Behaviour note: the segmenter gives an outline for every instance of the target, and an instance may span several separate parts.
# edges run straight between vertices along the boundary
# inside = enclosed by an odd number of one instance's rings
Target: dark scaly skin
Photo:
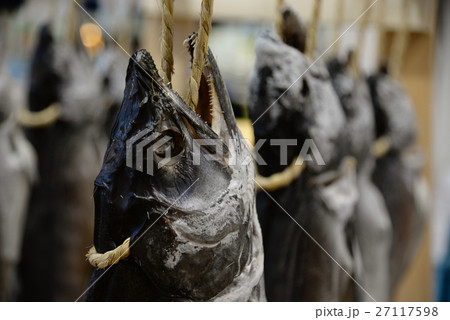
[[[92,214],[94,210],[92,202],[91,186],[101,165],[101,156],[106,146],[106,138],[102,130],[103,116],[105,104],[101,96],[101,81],[86,55],[54,40],[49,27],[43,27],[40,33],[38,45],[32,62],[28,95],[29,109],[33,111],[41,111],[56,102],[60,104],[61,116],[57,122],[44,128],[27,130],[27,135],[37,152],[39,179],[32,192],[23,243],[23,257],[20,268],[21,288],[20,299],[27,301],[74,301],[88,285],[91,269],[85,258],[86,248],[92,244],[93,219]]]
[[[375,140],[375,117],[368,87],[366,81],[356,79],[351,73],[348,63],[344,63],[335,58],[328,63],[328,67],[334,87],[343,107],[346,117],[346,133],[348,142],[347,147],[349,153],[358,160],[358,189],[360,194],[355,211],[355,231],[357,240],[361,250],[362,269],[357,279],[376,301],[390,301],[390,274],[389,270],[390,258],[390,250],[392,243],[392,229],[389,215],[383,198],[377,187],[373,183],[371,177],[375,167],[375,160],[370,150]],[[371,301],[370,297],[363,292],[359,292],[357,299],[361,301]]]
[[[131,256],[106,271],[95,269],[87,297],[87,301],[245,301],[264,300],[264,287],[261,282],[263,266],[262,241],[255,208],[253,175],[254,171],[251,159],[247,165],[229,166],[229,159],[233,154],[240,164],[251,155],[237,128],[228,95],[214,59],[209,52],[204,74],[211,76],[223,114],[220,133],[216,133],[165,84],[159,76],[150,54],[143,50],[134,53],[129,65],[124,99],[114,127],[102,169],[95,183],[96,222],[95,227],[95,248],[101,253],[115,248],[131,236]],[[172,155],[181,155],[176,161],[155,171],[153,175],[148,175],[126,166],[126,141],[144,129],[175,137]],[[204,139],[220,139],[226,143],[223,153],[216,153],[205,148],[201,149],[202,166],[193,165],[192,150],[192,140],[195,136]],[[214,161],[205,161],[204,156],[211,153],[216,156]],[[200,97],[207,93],[204,82],[200,92]]]
[[[306,169],[299,178],[286,188],[271,193],[272,197],[313,237],[333,256],[346,271],[353,275],[354,264],[350,242],[353,233],[348,228],[357,194],[354,175],[339,167],[345,154],[344,114],[333,88],[326,68],[319,64],[312,67],[299,81],[294,82],[313,63],[301,51],[284,43],[278,36],[265,32],[256,41],[257,58],[254,76],[251,83],[250,111],[253,122],[287,89],[291,87],[254,126],[256,139],[298,139],[300,145],[288,149],[288,163],[300,154],[300,150],[305,139],[313,138],[327,165],[323,167],[311,162],[306,162]],[[355,299],[354,284],[341,268],[308,237],[265,193],[261,192],[258,196],[258,213],[262,224],[265,254],[265,282],[268,301],[342,301]],[[259,165],[259,171],[264,177],[281,171],[286,167],[280,164],[279,148],[273,148],[267,142],[259,152],[268,165]],[[284,17],[295,18],[295,13],[289,14],[285,12]],[[288,32],[292,34],[303,34],[302,30]],[[293,24],[289,26],[302,26],[302,23]]]
[[[413,148],[416,141],[417,131],[417,125],[413,106],[403,87],[383,71],[369,78],[368,82],[375,111],[378,137],[387,136],[391,144],[391,149],[386,155],[376,161],[376,169],[373,175],[373,180],[380,190],[385,200],[393,228],[393,243],[390,255],[391,295],[412,261],[421,237],[426,217],[426,204],[422,199],[423,194],[419,189],[423,187],[422,173],[423,165],[423,156],[421,151]]]

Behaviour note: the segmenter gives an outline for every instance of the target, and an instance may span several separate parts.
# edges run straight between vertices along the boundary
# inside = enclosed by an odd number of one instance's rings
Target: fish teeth
[[[218,99],[217,93],[215,89],[214,83],[212,75],[208,75],[207,79],[209,91],[210,113],[211,115],[211,127],[214,132],[218,135],[220,136],[221,126],[221,114],[222,112],[220,108],[220,103]]]

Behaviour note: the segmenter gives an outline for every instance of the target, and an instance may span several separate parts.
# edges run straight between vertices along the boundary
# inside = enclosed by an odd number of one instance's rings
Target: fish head
[[[105,156],[103,167],[95,183],[96,224],[95,229],[95,246],[100,253],[116,248],[127,238],[131,237],[131,257],[162,296],[176,297],[192,300],[209,300],[233,281],[248,260],[251,236],[251,217],[254,213],[254,202],[253,165],[250,152],[237,127],[227,91],[211,52],[208,54],[200,86],[200,99],[195,113],[161,78],[150,54],[142,49],[132,56],[129,63],[123,102],[111,134],[110,144]],[[189,40],[189,49],[193,47],[196,39],[193,35]]]
[[[337,142],[341,139],[345,118],[337,96],[332,87],[329,74],[324,65],[319,62],[313,62],[299,50],[287,44],[277,35],[272,32],[264,32],[258,36],[255,44],[256,56],[255,69],[251,82],[251,91],[249,107],[251,117],[254,122],[255,135],[256,139],[287,139],[297,141],[296,145],[288,148],[288,159],[289,163],[299,156],[306,140],[311,139],[317,147],[326,165],[336,161],[339,154]],[[266,172],[264,166],[260,166],[259,170],[264,176],[284,169],[280,164],[280,155],[275,147],[265,144],[260,151],[261,155],[269,165]],[[325,168],[315,159],[306,163],[306,167],[320,172]]]
[[[369,77],[368,82],[371,98],[375,113],[376,129],[377,137],[387,137],[390,142],[390,150],[397,152],[413,146],[417,138],[417,120],[413,103],[405,88],[384,69],[380,72]]]
[[[62,76],[54,67],[56,42],[53,36],[50,25],[46,24],[41,27],[39,33],[37,43],[31,65],[30,78],[28,96],[28,103],[31,111],[39,111],[60,100],[60,95]]]
[[[368,86],[365,80],[356,78],[350,68],[352,60],[352,53],[350,53],[348,58],[344,60],[334,56],[327,64],[333,86],[340,101],[346,117],[346,127],[345,129],[347,142],[346,146],[348,153],[356,158],[359,164],[365,163],[365,159],[370,156],[370,150],[375,138],[375,121],[372,103]]]
[[[87,124],[102,122],[107,104],[107,98],[103,91],[100,73],[94,67],[93,61],[91,61],[85,50],[56,40],[52,34],[51,25],[43,25],[40,30],[37,44],[33,58],[31,69],[28,96],[29,107],[31,111],[40,111],[53,104],[57,104],[60,108],[59,120],[66,122],[83,126]]]

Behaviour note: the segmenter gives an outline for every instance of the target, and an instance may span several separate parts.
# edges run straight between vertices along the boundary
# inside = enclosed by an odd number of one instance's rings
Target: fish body
[[[256,60],[255,71],[252,81],[249,107],[254,126],[256,141],[260,139],[297,139],[297,145],[288,148],[288,164],[299,155],[304,141],[312,138],[326,165],[320,165],[318,161],[308,161],[302,174],[288,187],[266,194],[262,192],[258,195],[258,208],[263,233],[265,256],[265,282],[268,301],[342,301],[354,299],[354,285],[346,273],[354,274],[354,258],[348,240],[351,234],[348,229],[358,194],[354,171],[347,164],[343,150],[346,142],[344,134],[345,116],[330,80],[329,72],[320,62],[314,65],[301,51],[303,40],[284,43],[281,38],[271,32],[263,32],[256,41]],[[287,166],[281,164],[279,150],[265,143],[258,152],[268,165],[260,165],[258,170],[264,177],[283,170]],[[286,20],[296,15],[283,13],[285,31],[288,27]],[[291,30],[289,34],[306,34],[301,30]],[[289,28],[303,23],[289,23]],[[338,266],[337,261],[345,271]]]
[[[20,299],[27,301],[74,301],[87,286],[91,269],[84,256],[86,248],[92,244],[93,219],[92,215],[94,208],[92,202],[91,186],[101,165],[102,156],[107,142],[103,127],[106,104],[102,94],[102,81],[86,54],[68,45],[55,41],[51,33],[50,26],[45,26],[40,32],[37,48],[32,62],[28,95],[29,109],[34,112],[40,111],[55,103],[59,105],[60,113],[57,121],[45,127],[27,129],[27,135],[37,152],[39,164],[39,180],[33,190],[26,225],[20,274],[22,285]]]
[[[355,209],[354,229],[357,241],[361,252],[362,268],[357,279],[376,301],[390,301],[390,271],[389,267],[390,261],[390,249],[392,245],[392,228],[390,218],[382,195],[372,181],[372,175],[375,168],[375,159],[371,152],[371,148],[375,141],[376,136],[374,111],[368,86],[365,81],[356,79],[349,70],[348,63],[342,62],[335,58],[328,63],[328,68],[332,79],[333,85],[340,100],[346,116],[346,134],[348,153],[358,161],[357,170],[357,178],[359,197]],[[366,293],[360,292],[356,299],[360,301],[372,300]]]
[[[161,79],[149,53],[143,50],[135,53],[129,62],[124,99],[114,126],[102,169],[95,183],[95,249],[101,253],[112,250],[131,237],[130,257],[105,270],[95,269],[87,297],[87,301],[261,301],[265,299],[262,279],[263,269],[263,254],[261,234],[255,208],[254,169],[250,152],[237,127],[228,94],[213,56],[209,51],[200,89],[200,100],[197,114],[173,91]],[[159,156],[158,149],[147,149],[154,153],[146,156],[153,158],[142,173],[137,166],[127,167],[127,141],[143,132],[150,137],[169,137],[167,148],[171,150],[170,162],[149,174],[148,166],[155,165]],[[219,147],[195,149],[195,139],[218,141]],[[190,41],[191,54],[195,36]],[[233,157],[237,165],[232,164]],[[147,143],[154,143],[152,138]]]
[[[428,209],[427,188],[422,173],[424,164],[422,152],[414,146],[417,135],[417,123],[412,103],[404,88],[387,74],[381,72],[369,78],[368,82],[375,111],[377,133],[377,137],[387,137],[390,143],[390,150],[386,155],[377,160],[376,169],[373,174],[373,180],[381,192],[385,200],[393,228],[393,243],[390,254],[391,293],[392,294],[411,262],[422,235]]]

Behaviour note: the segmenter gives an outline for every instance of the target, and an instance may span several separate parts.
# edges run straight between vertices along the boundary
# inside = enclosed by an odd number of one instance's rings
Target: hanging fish
[[[347,152],[358,160],[357,177],[359,196],[355,211],[354,227],[357,241],[360,248],[362,263],[362,269],[359,275],[358,280],[361,284],[372,296],[377,301],[390,301],[390,272],[389,268],[390,260],[390,249],[392,245],[392,228],[390,218],[382,195],[372,181],[372,174],[375,168],[375,159],[371,152],[375,139],[375,117],[368,87],[366,81],[360,80],[353,76],[350,70],[351,56],[345,63],[334,57],[327,65],[332,79],[333,85],[340,100],[346,116],[346,126]],[[360,292],[356,300],[371,300],[366,293]]]
[[[36,157],[32,147],[25,137],[22,130],[18,126],[15,114],[15,107],[19,103],[15,97],[12,81],[0,67],[0,184],[0,301],[12,301],[16,299],[17,291],[17,267],[21,257],[21,245],[27,207],[32,184],[36,177]]]
[[[249,149],[238,130],[227,91],[213,56],[210,51],[203,73],[197,114],[162,81],[149,53],[141,49],[130,59],[123,102],[114,127],[102,169],[95,183],[96,221],[94,243],[97,252],[102,253],[115,249],[130,236],[130,256],[105,270],[96,269],[92,278],[92,286],[87,295],[89,301],[264,301],[262,240],[255,207],[254,170]],[[137,163],[130,167],[127,158],[127,143],[142,141],[146,145],[156,144],[166,138],[161,146],[140,150],[145,146],[136,147],[147,164],[140,168]],[[196,151],[195,139],[216,141],[217,147],[202,147]],[[191,54],[195,41],[194,35],[189,41]],[[156,168],[148,175],[150,166]],[[167,164],[158,167],[163,159]]]
[[[354,170],[351,159],[345,159],[346,154],[342,151],[346,141],[344,134],[345,117],[325,67],[319,63],[315,65],[302,53],[304,40],[300,39],[286,44],[275,34],[263,32],[256,41],[256,61],[255,72],[251,82],[251,91],[249,107],[254,126],[256,141],[263,139],[296,139],[297,144],[288,148],[287,163],[280,163],[280,149],[265,143],[257,152],[268,165],[260,165],[258,170],[265,177],[281,171],[301,153],[302,144],[310,138],[317,147],[325,165],[321,165],[319,160],[305,162],[306,168],[300,176],[286,188],[271,192],[269,196],[262,192],[258,196],[258,209],[263,233],[265,256],[265,284],[268,301],[341,301],[354,299],[354,284],[346,273],[355,274],[352,247],[348,245],[351,234],[348,229],[357,197],[357,191]],[[291,8],[285,6],[283,13],[284,32],[294,26],[304,26],[301,22],[288,24],[287,19],[299,19]],[[304,30],[290,30],[289,34],[307,34]],[[337,265],[336,261],[343,267],[344,271]],[[284,35],[285,40],[292,38]],[[332,259],[323,249],[331,255]]]
[[[33,190],[26,226],[21,267],[21,300],[32,301],[74,301],[85,288],[88,283],[91,270],[84,258],[85,250],[92,242],[93,221],[92,214],[94,210],[92,203],[91,186],[101,165],[102,153],[106,148],[106,138],[103,127],[106,103],[102,93],[102,81],[86,54],[68,45],[54,41],[49,25],[45,26],[40,32],[38,44],[32,61],[29,90],[29,110],[24,114],[53,115],[51,119],[40,119],[26,123],[27,117],[21,116],[22,123],[31,126],[27,131],[28,137],[37,151],[39,163],[39,182]]]
[[[390,255],[391,292],[392,294],[410,264],[416,251],[423,232],[427,210],[427,187],[422,175],[424,163],[422,152],[414,147],[417,135],[417,125],[413,105],[405,90],[400,84],[387,74],[387,70],[383,70],[377,74],[370,77],[368,81],[372,99],[375,110],[377,137],[386,140],[389,146],[389,151],[377,160],[376,169],[373,175],[373,180],[380,190],[385,200],[392,224],[393,230],[393,243]]]

